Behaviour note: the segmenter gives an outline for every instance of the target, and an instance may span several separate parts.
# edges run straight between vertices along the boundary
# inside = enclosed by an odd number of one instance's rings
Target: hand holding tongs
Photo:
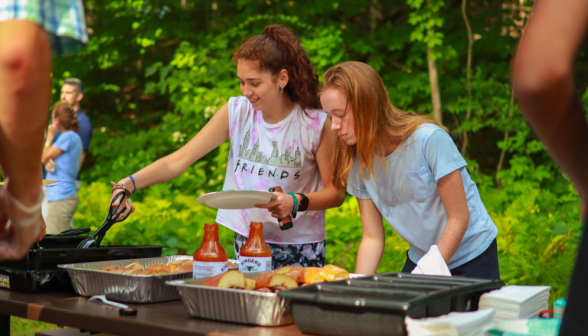
[[[111,227],[114,224],[118,221],[121,222],[127,218],[122,216],[123,212],[118,210],[125,207],[127,194],[123,191],[115,195],[110,204],[108,216],[103,224],[92,236],[85,239],[79,243],[78,248],[84,248],[99,247],[106,233]],[[118,206],[114,207],[113,208],[113,204],[120,198],[118,197],[122,197]]]

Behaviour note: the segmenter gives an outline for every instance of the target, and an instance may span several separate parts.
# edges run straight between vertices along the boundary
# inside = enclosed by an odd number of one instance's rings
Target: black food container
[[[489,280],[459,277],[427,276],[402,273],[391,273],[313,285],[280,292],[278,296],[290,299],[294,321],[300,330],[305,333],[329,336],[382,335],[406,336],[404,320],[407,315],[413,318],[434,317],[454,312],[477,311],[479,298],[484,293],[501,287],[505,284],[499,280]]]

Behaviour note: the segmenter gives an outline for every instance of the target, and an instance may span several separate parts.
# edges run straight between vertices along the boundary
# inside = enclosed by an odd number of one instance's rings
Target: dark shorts
[[[284,266],[323,267],[325,262],[326,252],[326,240],[314,243],[286,245],[267,243],[272,251],[272,255],[273,269],[275,270]],[[234,248],[237,258],[242,247],[247,242],[247,237],[236,233],[235,234]]]
[[[481,254],[479,256],[460,266],[450,270],[451,274],[454,276],[460,276],[485,279],[500,280],[500,275],[497,252],[497,243],[495,238],[488,248]],[[408,250],[405,264],[402,271],[409,273],[413,271],[416,266],[417,265],[408,258]]]
[[[583,336],[588,335],[588,320],[586,317],[586,302],[588,302],[588,229],[588,215],[584,221],[583,231],[571,280],[568,292],[567,302],[559,334],[561,336]]]

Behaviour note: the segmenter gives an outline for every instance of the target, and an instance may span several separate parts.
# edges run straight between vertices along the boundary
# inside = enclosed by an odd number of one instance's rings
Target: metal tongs
[[[122,210],[119,214],[119,209],[124,208],[126,201],[127,197],[125,192],[118,192],[112,200],[110,204],[108,216],[102,226],[91,236],[85,239],[79,243],[77,248],[81,249],[88,248],[99,247],[107,231],[122,217],[122,220],[119,221],[121,222],[127,219],[122,216]],[[113,205],[121,196],[119,205],[114,209]]]

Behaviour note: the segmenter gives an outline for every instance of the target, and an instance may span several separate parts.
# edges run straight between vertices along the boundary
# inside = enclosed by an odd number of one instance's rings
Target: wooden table
[[[281,327],[258,327],[200,319],[190,317],[179,300],[161,303],[149,304],[129,304],[129,306],[138,310],[138,314],[134,316],[120,316],[118,308],[108,306],[100,302],[89,302],[88,298],[65,292],[33,294],[16,292],[5,289],[0,289],[0,336],[10,336],[10,316],[14,316],[91,331],[119,335],[238,335],[281,336],[298,336],[305,335],[293,324]]]

